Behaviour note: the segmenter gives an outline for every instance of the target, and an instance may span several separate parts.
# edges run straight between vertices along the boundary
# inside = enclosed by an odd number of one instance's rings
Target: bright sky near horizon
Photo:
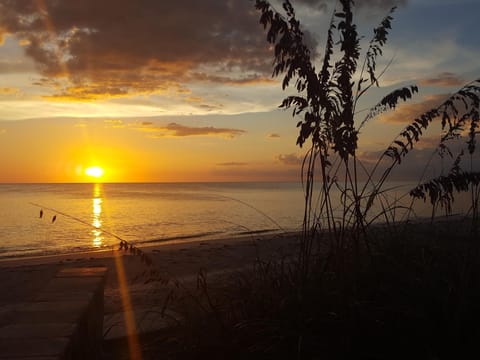
[[[248,181],[299,180],[303,150],[295,145],[298,119],[277,108],[283,98],[293,91],[281,92],[281,78],[271,78],[273,57],[252,0],[184,0],[170,1],[84,0],[80,1],[36,0],[14,1],[0,0],[0,182],[81,182],[99,178],[112,182],[135,181]],[[356,14],[360,34],[365,35],[364,45],[372,35],[372,30],[394,5],[398,6],[382,60],[376,67],[380,69],[392,59],[392,63],[380,81],[381,88],[371,90],[359,108],[373,106],[383,95],[396,88],[417,83],[420,89],[414,100],[370,122],[360,136],[359,153],[366,161],[379,153],[405,125],[471,80],[480,78],[480,40],[478,36],[479,0],[357,0]],[[304,29],[321,60],[325,37],[335,0],[292,0]],[[423,160],[434,142],[426,137],[415,157]],[[414,159],[404,170],[404,175],[413,172],[417,164]]]

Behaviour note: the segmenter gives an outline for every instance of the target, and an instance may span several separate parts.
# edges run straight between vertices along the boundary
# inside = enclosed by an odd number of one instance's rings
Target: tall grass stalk
[[[325,48],[319,72],[316,70],[311,51],[306,44],[304,34],[291,2],[287,0],[282,2],[283,11],[279,12],[266,0],[256,0],[255,5],[260,12],[260,22],[266,30],[267,39],[274,47],[273,77],[283,75],[282,88],[286,89],[292,82],[299,95],[287,96],[279,107],[293,110],[292,116],[299,119],[297,144],[301,147],[310,142],[302,167],[302,180],[304,184],[305,202],[303,228],[298,261],[301,278],[305,280],[311,271],[310,259],[319,242],[328,242],[339,271],[344,268],[346,257],[350,256],[358,268],[362,251],[371,255],[370,239],[368,229],[374,220],[384,216],[386,223],[395,223],[395,211],[403,207],[396,200],[389,202],[385,196],[385,187],[393,171],[414,148],[431,123],[437,120],[441,122],[442,131],[436,152],[452,154],[449,148],[452,142],[462,140],[462,131],[468,127],[469,132],[465,143],[471,156],[476,150],[476,138],[479,121],[479,106],[480,80],[473,81],[462,88],[437,107],[421,114],[402,130],[381,155],[373,167],[369,169],[358,155],[358,139],[362,128],[375,117],[387,111],[394,110],[400,102],[410,100],[418,90],[416,85],[406,86],[395,90],[385,96],[367,112],[363,118],[358,118],[357,103],[373,86],[379,86],[379,79],[385,72],[391,62],[379,72],[376,66],[378,57],[382,56],[392,23],[395,7],[390,10],[377,26],[362,56],[361,39],[354,21],[353,0],[340,0],[334,12],[326,35]],[[478,209],[475,193],[480,179],[480,174],[472,168],[467,172],[462,169],[457,160],[447,176],[432,179],[418,186],[409,193],[412,198],[431,199],[432,210],[441,205],[448,213],[455,191],[472,191],[472,211]],[[341,191],[340,212],[334,208],[333,189]],[[375,208],[374,204],[380,204],[380,213],[372,213]],[[318,201],[314,207],[315,197]]]

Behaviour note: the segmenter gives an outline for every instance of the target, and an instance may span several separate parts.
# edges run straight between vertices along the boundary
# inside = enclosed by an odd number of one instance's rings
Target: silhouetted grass
[[[145,354],[153,358],[160,355],[178,359],[384,359],[451,359],[480,354],[476,342],[480,334],[480,289],[478,285],[480,278],[480,247],[478,239],[472,237],[465,219],[452,222],[408,225],[392,236],[379,227],[372,236],[372,254],[360,269],[355,258],[357,254],[353,242],[339,259],[327,251],[316,257],[307,281],[303,280],[295,256],[266,261],[258,260],[252,269],[232,274],[220,281],[208,282],[205,273],[199,274],[198,287],[189,296],[179,294],[171,305],[184,316],[184,322],[174,331],[169,333],[169,339]]]
[[[273,76],[283,76],[282,89],[293,85],[297,93],[286,97],[279,106],[284,109],[290,109],[299,129],[297,143],[300,147],[307,146],[302,172],[305,195],[303,230],[298,261],[305,278],[309,277],[310,257],[314,255],[315,242],[320,234],[328,233],[332,253],[343,253],[353,243],[357,253],[363,247],[370,252],[369,228],[373,219],[392,214],[400,207],[399,203],[386,201],[385,188],[393,171],[404,162],[433,122],[439,122],[438,145],[433,151],[435,156],[452,159],[453,165],[446,173],[426,180],[420,178],[420,184],[409,193],[412,199],[430,200],[433,218],[439,206],[449,212],[456,193],[471,191],[473,221],[478,221],[478,187],[480,183],[480,174],[473,164],[473,156],[477,149],[476,140],[480,123],[480,79],[468,83],[440,104],[413,119],[390,143],[371,167],[358,155],[358,143],[362,128],[378,115],[395,109],[399,103],[408,101],[419,91],[416,85],[405,86],[386,95],[367,111],[363,118],[357,107],[358,102],[372,87],[379,86],[379,80],[388,67],[378,70],[376,66],[377,60],[383,53],[391,28],[395,8],[391,9],[373,31],[373,35],[363,48],[354,19],[354,1],[340,0],[334,10],[326,36],[324,52],[319,60],[315,59],[304,37],[303,29],[289,0],[282,1],[282,13],[265,0],[255,0],[255,7],[260,13],[260,22],[265,30],[267,40],[273,48]],[[453,155],[452,144],[457,144],[463,149],[457,154]],[[460,164],[465,156],[470,158],[470,164]],[[341,192],[340,200],[334,198],[334,192]],[[355,262],[362,259],[359,252]],[[378,206],[383,209],[376,213]]]
[[[282,89],[294,84],[297,95],[286,97],[279,107],[292,110],[299,129],[297,145],[307,147],[301,174],[305,192],[305,206],[302,235],[298,238],[298,250],[289,256],[257,261],[251,270],[237,273],[222,281],[208,282],[206,272],[199,273],[196,290],[179,287],[170,305],[183,314],[184,322],[171,337],[167,345],[160,345],[149,355],[183,359],[447,359],[480,356],[476,343],[480,335],[480,242],[478,236],[478,212],[480,175],[473,164],[480,117],[480,79],[468,83],[442,103],[414,119],[394,138],[370,169],[357,154],[359,131],[372,119],[382,113],[395,109],[400,102],[409,100],[419,91],[415,84],[388,93],[359,120],[356,107],[359,100],[371,87],[377,86],[388,65],[378,73],[376,63],[387,41],[395,8],[391,9],[375,29],[361,59],[360,37],[354,22],[353,0],[340,0],[331,18],[323,57],[317,71],[292,4],[287,0],[282,1],[283,14],[276,10],[267,0],[255,0],[268,41],[274,50],[273,76],[283,75]],[[430,223],[400,223],[395,215],[402,207],[397,199],[388,200],[385,187],[394,169],[404,162],[434,121],[439,121],[442,130],[433,155],[451,158],[453,163],[447,174],[421,181],[410,193],[411,199],[429,200],[432,206],[432,218]],[[446,222],[435,221],[437,210],[442,207],[449,214],[456,193],[467,191],[471,194],[470,218]],[[462,139],[462,150],[454,156],[450,146]],[[465,154],[470,158],[470,166],[459,166]],[[341,194],[339,203],[332,197],[335,190]],[[378,219],[384,219],[384,226],[372,226]]]

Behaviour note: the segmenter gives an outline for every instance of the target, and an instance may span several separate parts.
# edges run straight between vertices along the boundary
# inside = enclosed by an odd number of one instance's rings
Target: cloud
[[[137,74],[130,74],[127,69],[125,72],[119,72],[116,74],[113,72],[101,74],[94,82],[84,82],[80,80],[60,78],[56,80],[54,79],[45,79],[37,80],[36,85],[52,86],[56,90],[56,94],[44,96],[44,98],[54,101],[93,101],[101,99],[111,99],[122,98],[128,96],[133,96],[153,94],[167,94],[168,92],[179,93],[182,86],[176,82],[167,80],[161,81],[154,76],[146,75],[143,77],[143,81],[136,79]]]
[[[219,104],[207,104],[204,103],[200,104],[194,104],[194,106],[198,108],[206,111],[209,112],[216,110],[219,110],[223,108],[223,105]]]
[[[282,163],[286,165],[301,165],[303,162],[303,156],[300,156],[293,153],[289,154],[282,154],[278,155],[277,159]]]
[[[219,84],[239,86],[246,85],[267,84],[271,84],[277,82],[270,77],[264,75],[254,74],[241,77],[237,78],[229,76],[222,76],[214,75],[206,73],[194,73],[192,78],[198,81],[211,82]]]
[[[267,138],[274,139],[280,138],[281,136],[279,134],[275,133],[271,133],[267,135]]]
[[[407,0],[356,0],[355,3],[359,8],[375,8],[388,9],[394,6],[404,6],[407,4]],[[336,2],[332,0],[297,0],[299,3],[307,5],[323,11],[327,10],[327,5],[334,3]]]
[[[156,132],[155,137],[176,137],[199,136],[217,136],[230,138],[241,135],[247,132],[245,130],[230,128],[216,128],[211,126],[209,127],[196,127],[186,126],[176,123],[170,123],[165,126],[151,127],[143,127],[138,129],[145,131]]]
[[[196,96],[189,96],[184,98],[184,100],[190,104],[192,106],[198,109],[200,109],[204,111],[209,112],[217,110],[221,110],[224,106],[223,104],[217,102],[215,103],[209,103],[211,104],[206,103],[204,98]]]
[[[3,60],[4,59],[0,60],[0,74],[9,74],[18,73],[31,72],[34,70],[34,66],[31,62],[23,61],[13,61]],[[1,42],[0,45],[1,47]]]
[[[0,88],[0,95],[18,95],[20,92],[21,91],[17,88],[7,87],[2,87],[4,88]]]
[[[442,86],[446,87],[453,86],[461,86],[466,82],[462,78],[450,72],[444,72],[439,74],[435,77],[426,78],[419,80],[419,85],[428,86]]]
[[[171,2],[146,0],[135,1],[101,0],[23,2],[0,0],[0,28],[24,41],[26,54],[33,59],[44,76],[60,78],[65,82],[56,94],[59,98],[89,100],[101,97],[117,97],[168,89],[187,81],[199,81],[201,65],[218,70],[216,77],[209,77],[204,80],[240,85],[265,80],[271,71],[271,54],[252,2],[242,0],[223,1],[213,0],[180,0]],[[236,77],[224,77],[221,73],[227,71],[237,73]]]
[[[124,128],[125,126],[124,122],[122,120],[116,119],[106,119],[108,120],[104,120],[105,126],[105,127],[110,128]]]
[[[244,166],[248,165],[248,163],[240,162],[225,162],[223,163],[218,163],[215,165],[220,166],[234,166],[232,167],[240,166]]]
[[[419,150],[431,150],[436,149],[439,145],[441,140],[440,136],[423,136],[419,139],[421,140],[415,144],[415,148]]]
[[[53,0],[33,1],[16,1],[0,0],[0,37],[8,33],[20,41],[28,57],[32,59],[43,77],[57,78],[58,84],[44,82],[43,86],[52,86],[56,93],[49,98],[53,100],[75,100],[88,101],[164,92],[181,88],[183,84],[194,82],[209,82],[237,86],[271,82],[272,54],[259,21],[259,14],[254,8],[252,1],[242,0],[188,0],[166,1],[144,0],[131,1],[123,0],[100,0],[64,1]],[[359,7],[386,8],[406,1],[380,0],[357,0]],[[301,0],[298,5],[310,8],[323,8],[334,0]],[[21,70],[32,64],[0,64],[0,73]],[[316,43],[315,37],[304,28],[305,40],[314,50]]]
[[[430,179],[441,175],[445,175],[451,168],[456,158],[460,153],[462,149],[466,152],[466,138],[461,138],[456,141],[447,142],[446,144],[451,152],[451,155],[445,152],[443,157],[434,151],[438,148],[440,137],[431,136],[429,137],[422,137],[420,141],[416,144],[414,149],[409,152],[399,165],[395,166],[393,171],[389,176],[389,180],[413,180],[417,181],[421,179]],[[359,177],[362,179],[368,178],[362,169],[366,169],[371,172],[384,151],[366,151],[358,154],[358,158],[363,164]],[[392,159],[385,156],[378,166],[373,179],[374,181],[378,180],[380,175],[392,164]],[[469,170],[470,161],[467,156],[464,156],[460,164],[464,170]],[[476,172],[479,162],[478,154],[474,154],[473,163]]]
[[[380,117],[381,121],[393,123],[405,123],[405,124],[413,122],[415,118],[427,111],[437,107],[443,102],[451,95],[447,94],[439,94],[425,97],[425,100],[421,102],[412,104],[401,104],[394,110],[381,115]]]
[[[389,9],[393,7],[394,6],[405,6],[408,4],[408,0],[358,0],[354,2],[358,6],[362,8],[364,7],[367,8],[374,8]]]

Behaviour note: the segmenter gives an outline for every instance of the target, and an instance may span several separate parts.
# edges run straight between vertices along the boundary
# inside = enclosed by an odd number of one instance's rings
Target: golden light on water
[[[104,238],[101,230],[102,222],[102,201],[103,203],[102,194],[102,189],[99,183],[94,184],[92,202],[93,206],[92,217],[92,225],[95,229],[92,229],[93,241],[93,247],[102,247]]]

